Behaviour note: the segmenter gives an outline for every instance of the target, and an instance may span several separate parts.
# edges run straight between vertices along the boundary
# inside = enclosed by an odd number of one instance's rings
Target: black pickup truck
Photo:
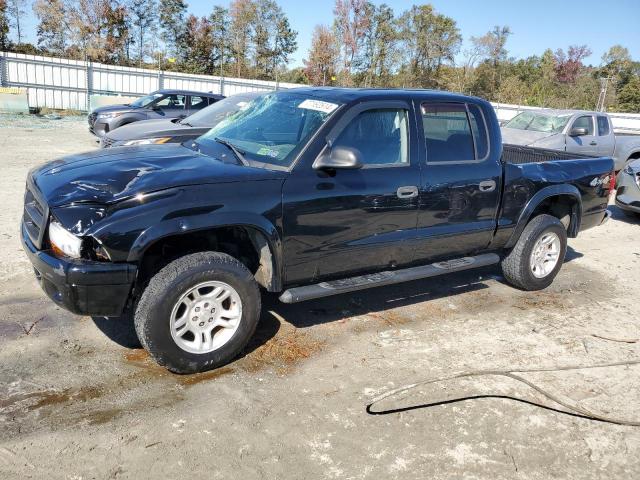
[[[569,237],[605,222],[614,166],[612,158],[590,158],[527,147],[503,146],[497,119],[490,104],[481,99],[435,91],[307,88],[272,93],[261,97],[196,140],[181,144],[116,148],[67,157],[35,168],[28,174],[21,239],[43,289],[53,301],[77,314],[110,317],[131,313],[140,341],[158,363],[180,374],[211,369],[231,361],[242,350],[256,328],[261,308],[261,289],[279,293],[282,302],[295,302],[500,263],[506,280],[520,289],[535,290],[548,287],[562,266]]]

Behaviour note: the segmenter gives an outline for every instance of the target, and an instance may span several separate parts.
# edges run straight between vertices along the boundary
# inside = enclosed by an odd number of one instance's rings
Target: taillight
[[[609,187],[609,193],[610,195],[615,191],[616,187],[616,181],[615,170],[612,170],[610,174]]]

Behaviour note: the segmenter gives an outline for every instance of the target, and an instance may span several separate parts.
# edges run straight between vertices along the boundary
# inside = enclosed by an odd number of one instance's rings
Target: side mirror
[[[313,168],[317,170],[354,169],[360,169],[363,165],[361,159],[361,153],[356,149],[348,147],[337,146],[330,149],[329,153],[326,153],[318,157],[313,164]]]
[[[588,129],[583,127],[573,127],[569,133],[569,136],[574,137],[584,136],[588,135]]]

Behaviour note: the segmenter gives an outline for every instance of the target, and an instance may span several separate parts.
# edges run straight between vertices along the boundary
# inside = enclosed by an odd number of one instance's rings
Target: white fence
[[[117,66],[88,62],[4,52],[0,52],[0,87],[19,87],[27,90],[29,107],[33,108],[46,107],[56,109],[71,109],[85,111],[90,110],[90,99],[92,95],[118,95],[130,97],[141,96],[158,89],[165,88],[184,89],[217,93],[228,96],[235,93],[251,91],[267,91],[282,88],[292,88],[300,85],[287,83],[190,74]]]

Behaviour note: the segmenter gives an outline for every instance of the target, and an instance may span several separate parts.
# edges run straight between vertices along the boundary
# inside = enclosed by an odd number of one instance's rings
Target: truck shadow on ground
[[[266,343],[278,334],[281,327],[281,320],[296,328],[301,329],[334,322],[350,317],[376,313],[382,315],[385,311],[477,291],[489,289],[488,280],[506,284],[498,264],[473,270],[454,273],[437,277],[374,288],[293,304],[284,304],[278,300],[278,294],[263,294],[261,318],[255,333],[245,350],[243,356],[247,355]],[[116,318],[92,317],[96,327],[108,338],[119,345],[131,349],[141,349],[131,317],[124,316]],[[582,257],[581,253],[568,246],[565,260],[565,264]]]

